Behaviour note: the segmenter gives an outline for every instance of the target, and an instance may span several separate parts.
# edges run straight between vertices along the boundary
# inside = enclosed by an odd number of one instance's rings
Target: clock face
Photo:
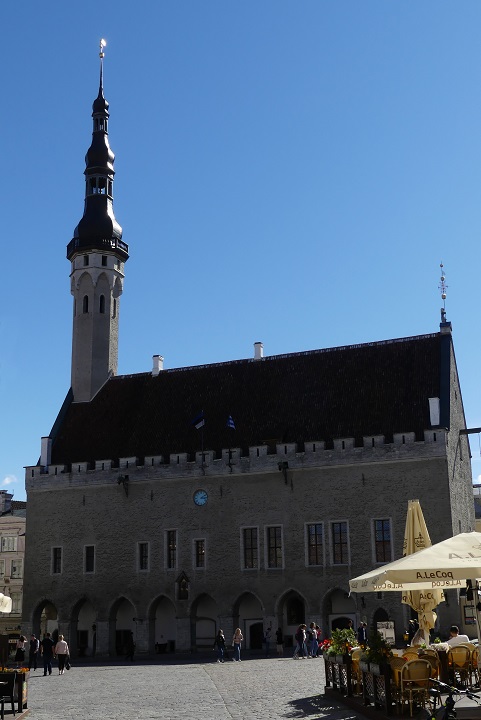
[[[194,493],[193,499],[195,504],[199,506],[205,505],[207,501],[208,497],[207,491],[200,489]]]

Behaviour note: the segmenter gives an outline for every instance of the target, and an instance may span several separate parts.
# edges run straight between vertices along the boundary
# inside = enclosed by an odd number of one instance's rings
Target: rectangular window
[[[84,573],[94,573],[95,569],[95,546],[89,546],[85,546],[84,551]]]
[[[392,558],[391,531],[391,523],[389,519],[373,520],[374,537],[375,557],[375,563],[383,563],[390,562]]]
[[[107,256],[103,255],[102,256],[102,260],[101,260],[103,268],[107,266]]]
[[[62,547],[52,547],[52,574],[60,574],[62,571]]]
[[[149,544],[146,542],[138,542],[138,569],[141,571],[149,571]]]
[[[177,551],[177,531],[171,530],[166,532],[167,546],[167,554],[166,563],[168,569],[176,569]]]
[[[5,560],[0,560],[0,578],[3,578],[5,575]]]
[[[1,538],[1,543],[0,547],[2,552],[17,552],[17,536],[5,536]]]
[[[16,578],[16,579],[24,577],[23,576],[23,560],[21,559],[16,559],[11,561],[11,578]]]
[[[314,566],[323,565],[324,560],[323,549],[323,523],[307,524],[307,544],[308,566]]]
[[[246,569],[255,569],[259,567],[258,558],[258,531],[256,527],[243,528],[243,567]]]
[[[22,610],[22,594],[20,593],[11,593],[12,605],[12,614],[21,614]]]
[[[195,540],[195,568],[205,568],[205,539]]]
[[[348,524],[345,520],[341,522],[333,522],[331,526],[332,538],[332,558],[333,564],[348,564],[349,560],[348,553]]]
[[[282,568],[283,564],[282,551],[282,530],[280,526],[274,526],[270,527],[267,527],[267,568]]]

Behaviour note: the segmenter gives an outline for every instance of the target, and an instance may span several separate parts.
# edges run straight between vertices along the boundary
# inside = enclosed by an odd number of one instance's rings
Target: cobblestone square
[[[29,684],[28,708],[30,720],[84,720],[150,719],[175,720],[254,720],[310,718],[314,719],[347,720],[361,717],[345,707],[334,705],[323,697],[324,685],[324,664],[322,659],[295,661],[290,658],[258,658],[220,664],[210,659],[193,662],[190,658],[145,664],[139,660],[132,664],[120,663],[75,666],[61,677],[55,667],[52,676],[44,677],[42,671],[32,672]]]

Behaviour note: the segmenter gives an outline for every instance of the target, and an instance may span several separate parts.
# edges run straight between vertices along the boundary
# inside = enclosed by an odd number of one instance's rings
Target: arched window
[[[102,314],[106,313],[105,312],[105,296],[103,295],[100,296],[99,305],[99,312]]]
[[[88,297],[86,294],[83,298],[83,312],[84,314],[88,313],[89,310],[89,306]]]

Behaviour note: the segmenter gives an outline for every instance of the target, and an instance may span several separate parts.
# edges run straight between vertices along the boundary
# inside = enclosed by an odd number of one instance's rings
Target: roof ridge
[[[439,332],[425,334],[385,340],[324,348],[265,356],[260,359],[250,358],[246,358],[228,361],[209,363],[171,368],[162,370],[160,375],[168,373],[178,372],[182,372],[194,369],[200,369],[229,366],[256,362],[264,362],[273,360],[306,356],[342,351],[346,350],[389,345],[392,344],[408,342],[415,340],[429,339],[439,336]],[[142,372],[111,376],[110,380],[115,380],[152,375],[151,371],[146,371]]]

